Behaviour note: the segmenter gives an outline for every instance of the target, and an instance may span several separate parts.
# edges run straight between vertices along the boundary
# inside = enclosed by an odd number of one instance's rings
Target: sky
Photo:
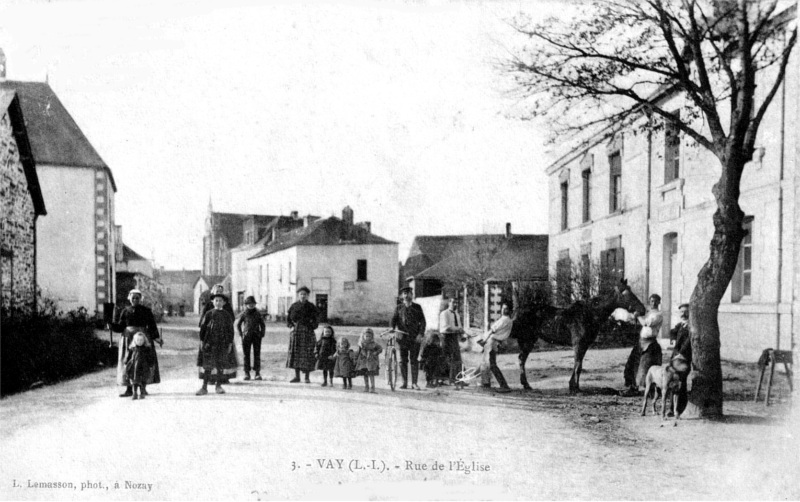
[[[168,269],[199,269],[202,265],[202,238],[209,199],[215,211],[264,214],[337,215],[349,204],[357,221],[371,221],[373,233],[400,243],[400,260],[404,262],[414,236],[503,232],[508,221],[514,233],[547,233],[548,196],[545,169],[550,162],[542,125],[509,118],[518,103],[495,63],[508,51],[513,35],[505,21],[522,9],[534,17],[561,10],[559,1],[462,1],[311,2],[195,1],[0,1],[0,44],[7,57],[7,79],[41,81],[46,79],[114,174],[117,186],[115,218],[126,244]]]

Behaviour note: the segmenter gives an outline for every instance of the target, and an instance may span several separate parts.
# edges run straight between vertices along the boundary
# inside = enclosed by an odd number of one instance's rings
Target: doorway
[[[679,290],[678,286],[679,276],[677,269],[678,236],[675,232],[664,234],[663,245],[662,302],[661,310],[663,314],[664,321],[662,325],[661,337],[665,338],[669,336],[669,331],[672,324],[673,315],[672,317],[673,310],[677,310],[677,306],[673,304],[679,300],[678,296]]]
[[[319,293],[315,295],[315,299],[316,305],[319,311],[319,322],[328,322],[328,294],[319,294]]]

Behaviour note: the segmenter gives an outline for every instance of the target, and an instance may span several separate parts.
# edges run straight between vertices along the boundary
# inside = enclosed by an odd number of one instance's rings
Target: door
[[[316,294],[315,297],[316,305],[319,310],[319,322],[327,322],[328,318],[328,294]]]
[[[662,325],[661,337],[665,338],[669,336],[669,330],[674,318],[672,312],[677,310],[677,303],[679,303],[677,282],[679,278],[676,267],[678,239],[677,233],[669,233],[664,235],[663,248],[662,297],[662,301],[661,310],[663,314],[664,321]]]

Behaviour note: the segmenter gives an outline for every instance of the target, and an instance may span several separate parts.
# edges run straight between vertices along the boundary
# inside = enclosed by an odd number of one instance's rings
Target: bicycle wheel
[[[387,353],[386,362],[386,369],[387,379],[390,387],[393,392],[395,389],[397,377],[397,372],[398,366],[396,352],[392,349]]]

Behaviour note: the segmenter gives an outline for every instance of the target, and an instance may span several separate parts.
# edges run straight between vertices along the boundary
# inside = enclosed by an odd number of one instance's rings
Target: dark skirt
[[[636,375],[636,382],[639,387],[644,387],[646,384],[646,376],[648,371],[651,366],[660,366],[662,363],[662,352],[660,344],[654,340],[642,351]]]
[[[449,368],[454,368],[460,371],[462,366],[461,350],[459,341],[461,336],[460,334],[450,333],[442,334],[443,340],[443,351],[446,365],[445,372],[449,372]]]
[[[160,383],[160,374],[156,350],[153,342],[145,327],[128,326],[122,334],[119,341],[117,372],[117,385],[130,386],[132,384],[127,372],[126,363],[130,344],[134,334],[141,331],[147,335],[150,346],[148,361],[149,369],[146,380],[140,384],[150,385]]]
[[[314,331],[303,325],[297,325],[290,336],[286,367],[306,372],[314,371],[316,361],[314,356],[314,352],[316,341],[316,337]]]
[[[214,383],[228,383],[231,379],[235,379],[237,375],[238,361],[235,346],[227,353],[222,347],[222,363],[223,367],[220,373],[216,368],[213,368],[213,361],[216,356],[213,351],[204,351],[201,343],[199,348],[197,361],[198,371],[198,378],[204,381],[207,367],[210,369],[209,382]]]

